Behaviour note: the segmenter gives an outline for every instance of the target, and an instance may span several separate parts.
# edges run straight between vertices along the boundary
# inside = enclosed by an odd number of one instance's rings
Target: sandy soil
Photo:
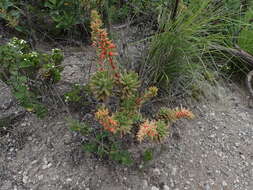
[[[185,189],[194,190],[253,190],[253,110],[249,108],[244,94],[238,93],[240,89],[225,88],[220,91],[219,100],[206,104],[202,103],[196,104],[192,108],[198,117],[192,121],[183,121],[175,125],[171,136],[165,144],[162,152],[148,165],[143,167],[129,168],[113,164],[109,164],[99,160],[83,152],[80,137],[69,130],[65,119],[68,115],[64,112],[60,112],[43,120],[38,119],[33,115],[28,114],[9,131],[0,137],[0,190],[81,190],[85,189],[96,190],[114,190],[164,189],[181,190]]]

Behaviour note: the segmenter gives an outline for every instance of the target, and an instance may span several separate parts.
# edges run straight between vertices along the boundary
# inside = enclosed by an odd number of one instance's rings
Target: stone
[[[0,127],[9,127],[7,126],[13,122],[13,121],[22,116],[25,114],[25,109],[17,105],[15,98],[12,96],[10,88],[4,83],[5,82],[0,81]]]
[[[229,185],[225,182],[227,181],[222,181],[222,186],[225,187]]]
[[[23,175],[23,182],[25,185],[28,181],[28,176],[27,175]]]
[[[44,176],[43,175],[39,175],[38,178],[38,180],[42,180]]]
[[[159,176],[161,173],[159,169],[157,168],[156,167],[153,171],[154,175]]]
[[[67,182],[71,182],[73,180],[71,178],[67,178],[66,180]]]
[[[42,167],[43,170],[46,169],[50,168],[52,165],[51,163],[47,164],[44,164]]]
[[[173,168],[172,169],[171,175],[172,174],[174,176],[175,176],[177,172],[177,168],[175,167]]]
[[[143,180],[142,184],[143,190],[147,189],[148,188],[148,184],[147,180]]]
[[[204,190],[211,190],[211,188],[209,184],[205,184],[204,186]]]
[[[166,185],[164,185],[163,188],[163,190],[170,190],[170,188]]]
[[[160,189],[155,186],[153,186],[152,185],[151,190],[158,190]]]

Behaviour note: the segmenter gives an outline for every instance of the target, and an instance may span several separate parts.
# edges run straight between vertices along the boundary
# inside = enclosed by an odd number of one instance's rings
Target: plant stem
[[[175,19],[177,15],[178,8],[179,6],[180,0],[175,0],[174,8],[173,8],[171,16],[171,20],[174,21],[175,21]]]

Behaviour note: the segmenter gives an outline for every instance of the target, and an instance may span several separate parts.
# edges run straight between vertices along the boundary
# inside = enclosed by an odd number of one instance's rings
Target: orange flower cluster
[[[97,48],[99,52],[99,60],[100,70],[104,70],[106,65],[104,64],[107,62],[111,68],[114,74],[115,78],[115,79],[119,80],[120,76],[115,60],[112,58],[117,55],[116,50],[116,45],[108,38],[108,34],[105,29],[101,29],[103,24],[99,15],[97,11],[96,10],[92,10],[91,15],[91,24],[92,34],[93,46]]]
[[[110,132],[115,134],[117,131],[118,126],[118,122],[114,120],[110,115],[109,117],[109,113],[108,109],[101,108],[103,109],[99,109],[95,114],[96,119],[98,120],[100,124],[104,127],[104,129]]]
[[[163,107],[163,109],[162,107],[156,117],[158,119],[165,120],[163,121],[173,123],[182,118],[194,119],[193,118],[195,117],[193,113],[189,110],[184,108],[180,108],[172,109]]]
[[[183,118],[193,119],[195,117],[193,113],[189,110],[184,108],[180,108],[182,109],[177,109],[175,113],[175,117],[178,119]]]
[[[142,124],[141,123],[140,128],[137,134],[137,138],[140,143],[146,136],[147,136],[151,138],[153,140],[159,137],[158,136],[158,135],[156,121],[151,121],[147,120]]]

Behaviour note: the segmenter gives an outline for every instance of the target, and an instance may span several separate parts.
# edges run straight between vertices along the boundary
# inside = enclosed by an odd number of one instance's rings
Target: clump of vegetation
[[[224,76],[228,77],[232,74],[247,67],[246,63],[240,64],[239,54],[234,53],[238,47],[251,54],[251,45],[250,41],[252,33],[250,21],[252,17],[251,9],[252,5],[246,2],[241,2],[232,0],[216,2],[209,0],[198,1],[194,0],[191,1],[173,1],[172,6],[162,7],[158,19],[159,26],[156,34],[150,37],[151,43],[149,44],[148,55],[140,72],[142,77],[151,84],[156,84],[168,94],[180,94],[185,93],[197,99],[206,94],[204,88],[212,89],[217,82],[219,76]]]
[[[28,1],[4,0],[0,2],[0,17],[5,21],[7,25],[16,30],[33,38],[33,40],[38,40],[37,35],[42,35],[57,36],[61,36],[61,34],[78,35],[78,32],[86,32],[88,37],[88,32],[86,26],[89,19],[89,15],[87,13],[91,4],[91,1],[75,0],[59,0],[37,1]]]
[[[107,24],[118,23],[124,21],[130,15],[135,15],[141,12],[145,8],[151,7],[148,2],[141,2],[133,0],[125,2],[126,1],[118,1],[114,0],[110,1],[104,0],[58,0],[34,1],[2,0],[0,3],[0,21],[10,27],[32,39],[35,42],[39,40],[39,36],[48,39],[57,39],[61,38],[63,40],[67,36],[70,38],[78,39],[82,38],[83,39],[88,40],[90,35],[89,20],[90,22],[90,9],[97,8],[103,14],[103,18]]]
[[[130,71],[123,71],[114,57],[117,55],[115,44],[109,39],[108,34],[105,29],[102,28],[102,22],[98,13],[93,10],[92,13],[92,20],[91,24],[92,32],[93,46],[96,47],[98,55],[98,69],[92,76],[89,85],[92,93],[99,103],[97,110],[95,112],[95,119],[98,123],[98,128],[90,126],[91,132],[87,133],[90,139],[88,143],[84,145],[84,149],[92,152],[100,156],[112,159],[124,164],[130,164],[133,162],[131,156],[123,142],[127,139],[132,139],[133,143],[135,141],[142,142],[146,139],[149,139],[154,142],[162,142],[168,136],[169,132],[170,120],[167,118],[173,118],[173,122],[184,117],[193,119],[193,115],[189,110],[183,109],[177,109],[169,111],[164,111],[165,118],[160,118],[158,117],[152,120],[146,118],[141,114],[140,109],[144,103],[148,101],[157,95],[159,89],[154,86],[149,87],[146,91],[140,93],[140,81],[137,73]],[[111,107],[112,99],[116,99],[117,101],[116,106]],[[76,131],[81,131],[83,127],[71,127]]]
[[[61,77],[61,72],[63,68],[61,67],[61,63],[63,59],[63,53],[58,49],[53,49],[51,54],[47,54],[36,52],[31,50],[26,41],[21,39],[13,38],[7,44],[0,46],[0,79],[4,81],[12,87],[13,92],[15,96],[22,106],[24,106],[28,111],[32,111],[36,113],[40,116],[43,116],[46,112],[46,107],[42,104],[40,100],[41,92],[40,88],[47,85],[51,85],[59,81]]]
[[[243,26],[242,27],[240,33],[239,31],[238,41],[238,45],[243,49],[252,55],[253,55],[253,45],[252,47],[253,41],[253,29],[252,25],[253,19],[252,21],[253,15],[253,6],[249,8],[249,9],[245,14],[244,18],[244,22],[247,23]]]
[[[153,82],[157,83],[166,88],[173,89],[177,89],[181,91],[191,90],[194,85],[200,86],[199,83],[205,80],[206,73],[211,71],[216,66],[212,54],[213,52],[220,53],[214,47],[217,45],[225,45],[226,34],[224,28],[224,22],[218,21],[223,18],[220,11],[208,0],[202,1],[192,1],[188,5],[181,2],[181,9],[177,10],[177,12],[172,19],[170,14],[163,14],[159,24],[160,24],[159,29],[156,35],[152,37],[152,43],[151,41],[149,56],[147,61],[152,70]],[[212,12],[212,14],[206,14]]]

